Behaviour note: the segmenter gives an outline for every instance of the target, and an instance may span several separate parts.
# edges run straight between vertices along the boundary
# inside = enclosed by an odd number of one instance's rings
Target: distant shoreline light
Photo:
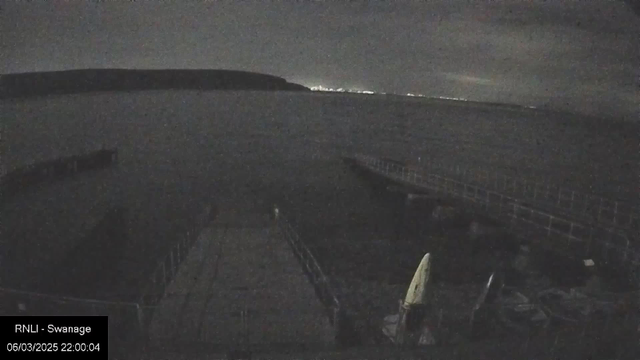
[[[449,97],[439,96],[434,98],[448,100],[463,101],[467,101],[469,100],[465,98]]]
[[[367,90],[361,90],[338,88],[333,88],[325,87],[321,85],[313,86],[308,87],[313,91],[322,92],[332,92],[349,93],[372,94],[378,94],[387,95],[388,93],[380,92],[375,92]],[[434,99],[450,100],[457,101],[466,102],[470,101],[469,99],[456,97],[438,96],[432,96],[430,97],[423,94],[417,93],[413,93],[399,94],[389,93],[390,95],[427,98]],[[523,107],[531,109],[535,109],[538,107],[529,105],[530,106],[524,105]]]
[[[327,87],[320,85],[313,86],[309,86],[310,90],[320,92],[333,92],[348,93],[371,94],[380,94],[384,95],[389,94],[382,92],[376,92],[368,90],[348,89],[342,88],[333,88]],[[391,95],[403,96],[418,97],[427,97],[426,95],[417,93],[410,93],[402,94],[388,93]],[[463,100],[465,99],[450,98],[446,98],[449,99]]]
[[[319,85],[317,86],[312,86],[308,87],[313,91],[326,92],[342,92],[351,93],[370,94],[385,94],[383,93],[377,93],[373,91],[367,90],[343,89],[345,88],[330,88]]]

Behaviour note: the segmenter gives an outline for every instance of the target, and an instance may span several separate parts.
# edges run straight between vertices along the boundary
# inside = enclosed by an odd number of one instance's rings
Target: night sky
[[[83,68],[195,68],[248,70],[276,75],[309,86],[317,85],[396,93],[411,93],[553,107],[586,113],[605,114],[633,119],[640,115],[640,18],[622,1],[598,0],[513,0],[475,1],[463,0],[396,1],[126,1],[3,1],[0,17],[0,73],[39,71]]]

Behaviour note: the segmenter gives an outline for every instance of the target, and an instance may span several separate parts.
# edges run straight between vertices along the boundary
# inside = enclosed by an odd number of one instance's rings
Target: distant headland
[[[265,74],[231,70],[184,70],[180,69],[152,70],[118,69],[81,69],[62,71],[3,74],[0,79],[0,98],[17,98],[106,91],[128,91],[151,90],[179,89],[198,90],[253,90],[276,91],[310,91],[310,89],[302,85],[288,82],[283,78]]]

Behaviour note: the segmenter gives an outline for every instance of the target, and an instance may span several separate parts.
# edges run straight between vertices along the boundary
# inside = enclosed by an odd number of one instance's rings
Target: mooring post
[[[335,306],[333,308],[333,324],[334,336],[336,344],[336,345],[340,346],[341,344],[342,339],[341,322],[340,315],[340,311],[339,307]]]
[[[144,309],[139,305],[141,304],[136,304],[137,321],[138,329],[138,344],[139,349],[143,354],[146,353],[150,337],[145,322]]]

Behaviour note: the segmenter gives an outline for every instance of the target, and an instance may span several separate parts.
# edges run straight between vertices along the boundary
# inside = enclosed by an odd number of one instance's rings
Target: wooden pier
[[[154,311],[149,330],[150,346],[155,349],[166,349],[187,346],[183,349],[205,347],[210,351],[255,350],[275,347],[305,349],[330,349],[334,345],[335,333],[325,309],[317,297],[314,288],[281,231],[269,214],[239,209],[233,206],[220,209],[218,217],[200,236]]]

